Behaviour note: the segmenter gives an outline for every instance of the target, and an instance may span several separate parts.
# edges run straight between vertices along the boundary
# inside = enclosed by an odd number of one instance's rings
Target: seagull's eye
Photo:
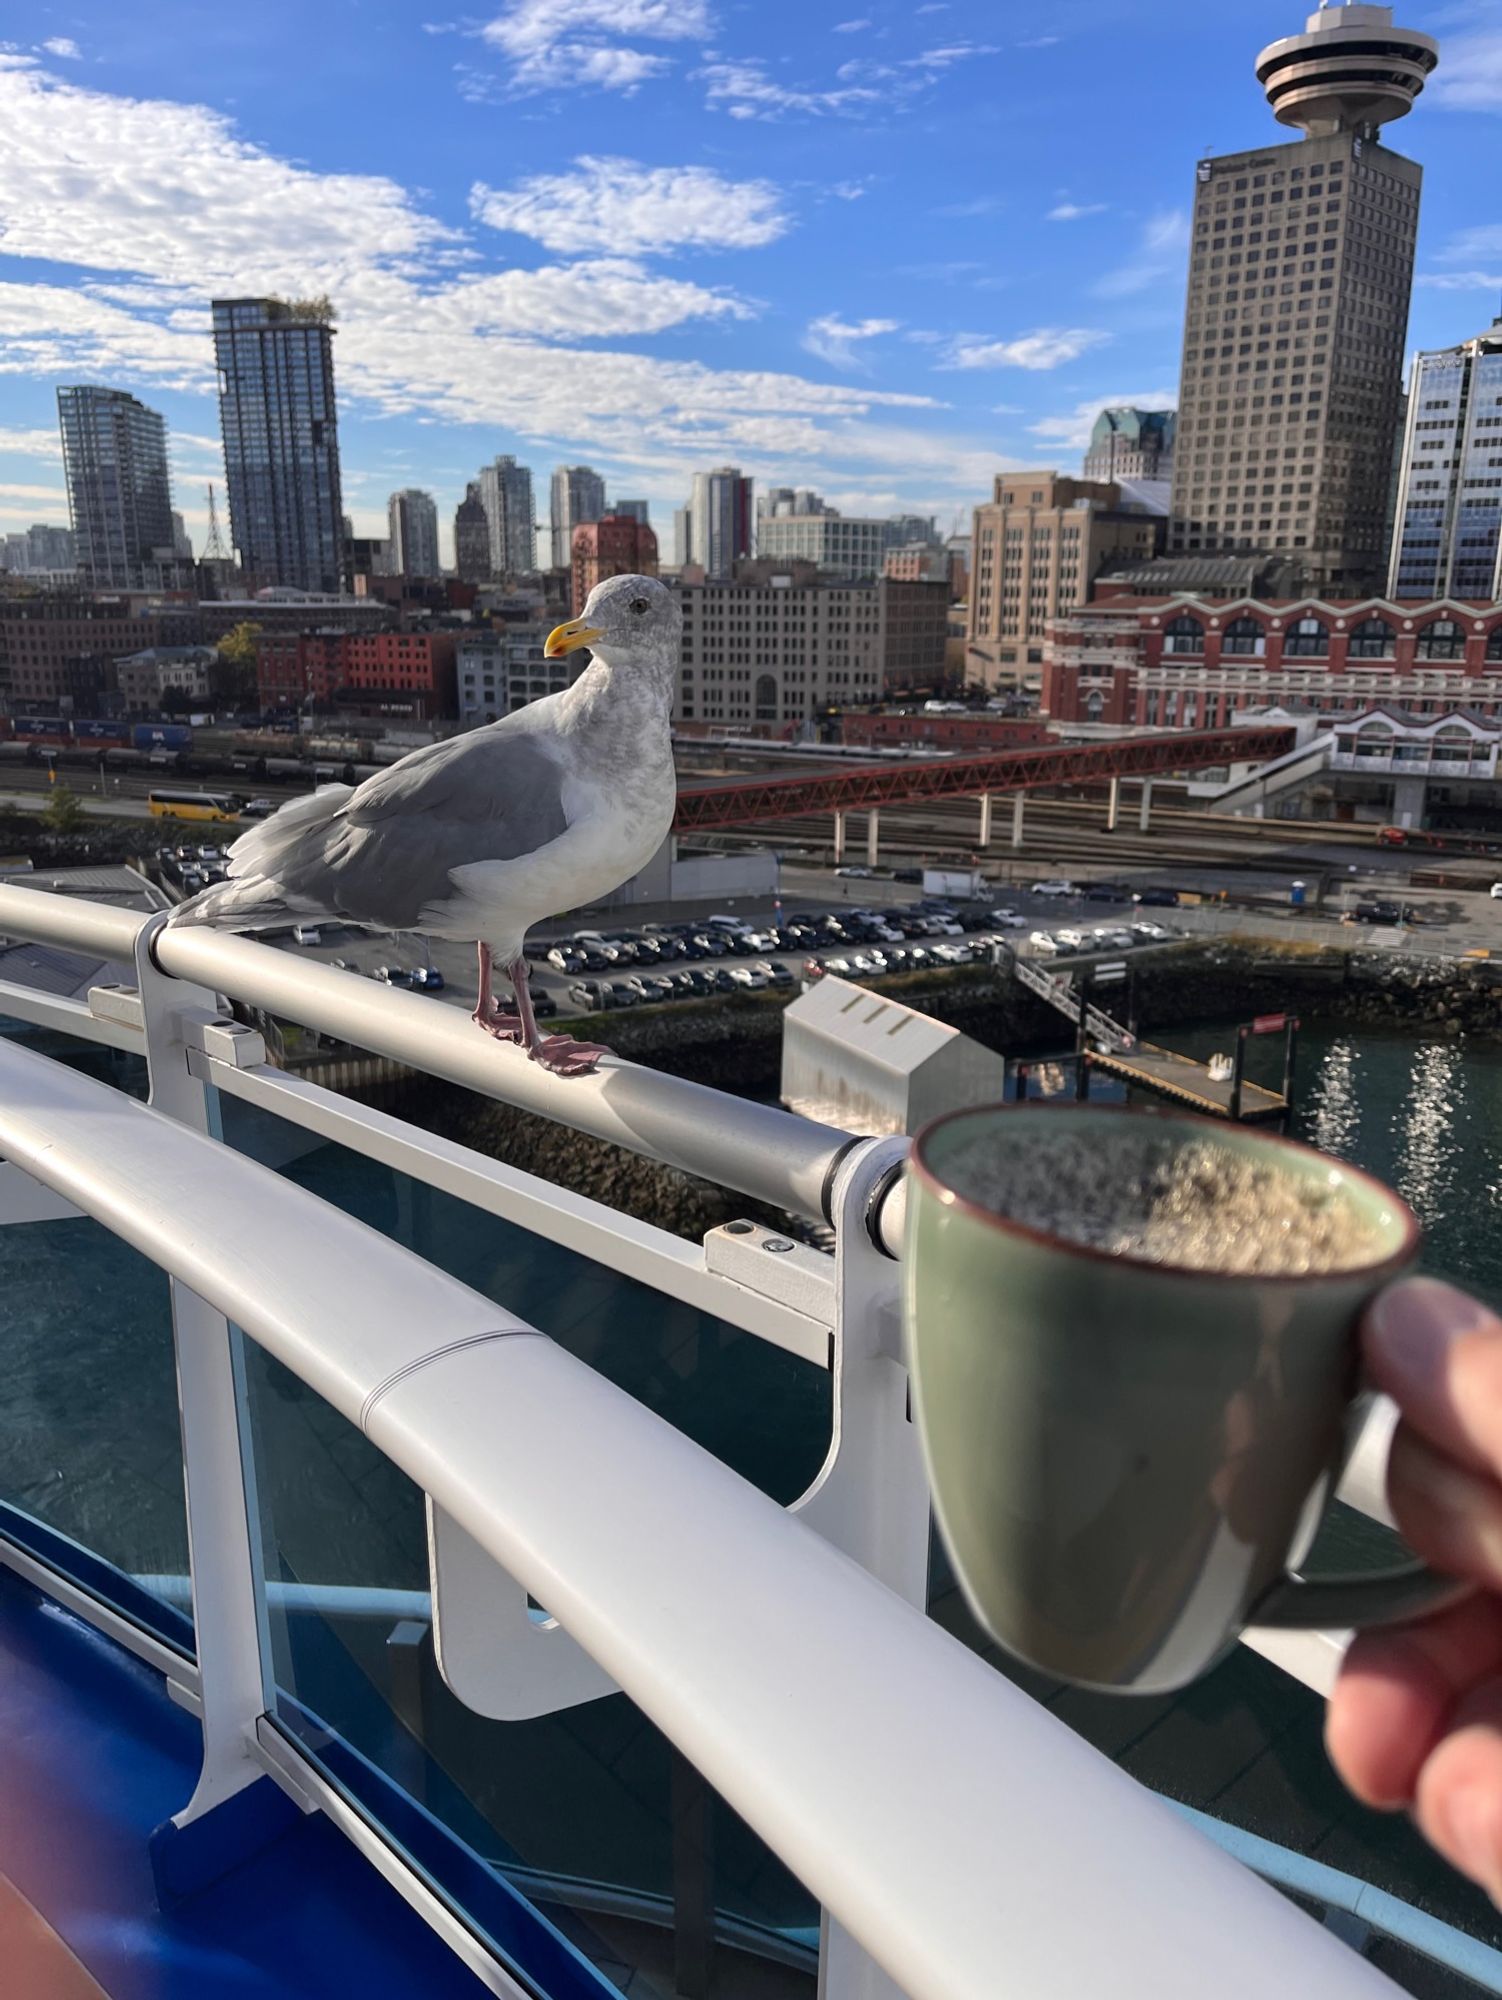
[[[650,608],[649,600],[643,597],[630,600],[629,609],[632,613],[640,615],[646,613]]]

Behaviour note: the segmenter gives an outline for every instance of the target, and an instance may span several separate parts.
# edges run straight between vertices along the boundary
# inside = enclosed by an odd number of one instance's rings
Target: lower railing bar
[[[592,1200],[267,1064],[242,1068],[195,1053],[194,1073],[220,1090],[481,1209],[546,1235],[550,1242],[610,1264],[615,1271],[743,1328],[821,1367],[829,1368],[829,1325],[761,1294],[753,1294],[707,1269],[703,1247]]]
[[[183,1707],[197,1708],[199,1673],[195,1662],[72,1578],[0,1534],[0,1566],[10,1570],[161,1673]]]
[[[1502,1952],[1382,1889],[1279,1844],[1175,1801],[1175,1809],[1204,1835],[1271,1884],[1346,1913],[1490,1993],[1502,1993]]]
[[[1003,1985],[1033,2000],[1111,1993],[1118,2000],[1258,2000],[1283,1989],[1345,2000],[1392,1991],[1378,1975],[1225,1856],[978,1657],[687,1438],[552,1343],[407,1252],[257,1165],[64,1066],[0,1046],[0,1149],[204,1297],[353,1422],[552,1614],[912,2000],[991,2000]]]
[[[85,1003],[11,981],[0,981],[0,1017],[18,1020],[74,1038],[140,1053],[145,1045],[140,1030],[120,1020],[100,1018]]]
[[[284,1612],[311,1612],[330,1619],[355,1618],[377,1621],[430,1620],[431,1600],[429,1591],[329,1583],[311,1583],[273,1578],[265,1581],[263,1587],[269,1609]],[[146,1574],[132,1578],[143,1589],[169,1604],[190,1610],[192,1601],[191,1580],[186,1575]]]

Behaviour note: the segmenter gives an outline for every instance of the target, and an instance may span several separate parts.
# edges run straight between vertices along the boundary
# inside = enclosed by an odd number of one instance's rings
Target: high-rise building
[[[692,511],[689,505],[674,509],[673,521],[674,539],[674,566],[680,568],[693,561]]]
[[[834,511],[827,507],[820,494],[810,489],[797,489],[780,487],[768,489],[758,506],[758,522],[770,517],[777,518],[808,515],[823,515]]]
[[[174,509],[171,515],[173,534],[172,544],[174,557],[182,561],[190,562],[194,559],[192,545],[182,513]]]
[[[70,530],[45,524],[33,524],[29,529],[4,535],[0,552],[0,566],[14,574],[60,574],[75,570],[73,538]]]
[[[491,579],[489,523],[481,496],[480,481],[467,483],[465,499],[456,508],[454,520],[455,571],[461,582],[486,583]]]
[[[232,539],[248,583],[289,586],[319,593],[339,593],[344,583],[341,483],[334,382],[332,309],[327,299],[293,300],[264,298],[214,300],[212,310]]]
[[[757,523],[757,551],[760,556],[774,560],[811,562],[823,572],[857,578],[881,575],[884,555],[894,542],[886,519],[841,516],[833,507],[818,512],[759,513]]]
[[[388,501],[388,534],[392,574],[419,578],[438,577],[442,572],[439,557],[437,508],[431,494],[419,489],[404,489],[392,494]]]
[[[609,511],[614,514],[632,518],[644,526],[650,525],[650,511],[649,502],[644,499],[619,499],[611,504]]]
[[[736,560],[751,553],[753,526],[752,503],[753,481],[729,465],[695,475],[689,509],[690,560],[702,566],[708,579],[730,578]]]
[[[550,526],[551,568],[565,569],[571,564],[574,528],[584,523],[599,521],[606,512],[604,479],[589,466],[557,467],[551,475],[550,496]]]
[[[85,385],[58,389],[59,421],[77,568],[86,582],[99,587],[126,588],[145,586],[153,564],[172,560],[174,532],[164,419],[125,391]]]
[[[1502,592],[1502,317],[1486,332],[1453,348],[1418,354],[1411,375],[1387,592],[1393,599],[1496,599]]]
[[[534,503],[531,471],[509,455],[501,455],[481,469],[480,495],[488,523],[491,576],[495,580],[513,576],[533,574],[537,571]]]
[[[592,588],[612,576],[627,574],[657,575],[658,549],[654,531],[633,518],[611,512],[595,522],[581,523],[574,532],[571,554],[572,568],[572,606],[574,617],[579,616]]]
[[[1382,532],[1391,454],[1396,433],[1421,179],[1421,168],[1378,143],[1380,125],[1407,112],[1439,60],[1429,37],[1395,27],[1389,6],[1349,5],[1314,13],[1303,32],[1264,48],[1255,65],[1277,120],[1304,131],[1298,142],[1198,162],[1174,471],[1170,547],[1173,552],[1269,550],[1296,557],[1310,587],[1344,594],[1376,588],[1386,571]]]
[[[968,631],[967,676],[997,687],[1040,678],[1047,625],[1061,612],[1088,600],[1093,578],[1110,559],[1148,560],[1159,552],[1165,523],[1163,515],[1125,502],[1118,484],[1084,482],[1049,471],[1007,473],[996,476],[992,502],[975,509]]]
[[[1176,421],[1175,410],[1145,410],[1128,405],[1104,408],[1096,419],[1081,470],[1086,481],[1171,478]]]

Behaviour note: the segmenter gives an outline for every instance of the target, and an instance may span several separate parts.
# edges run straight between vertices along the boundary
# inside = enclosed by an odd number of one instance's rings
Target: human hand
[[[1371,1306],[1362,1329],[1368,1374],[1397,1403],[1401,1417],[1389,1460],[1388,1496],[1399,1529],[1417,1553],[1434,1567],[1479,1585],[1474,1596],[1414,1624],[1359,1634],[1348,1651],[1327,1714],[1326,1741],[1334,1766],[1359,1799],[1382,1810],[1410,1809],[1426,1839],[1502,1906],[1502,1320],[1467,1295],[1432,1278],[1414,1278],[1391,1287]]]

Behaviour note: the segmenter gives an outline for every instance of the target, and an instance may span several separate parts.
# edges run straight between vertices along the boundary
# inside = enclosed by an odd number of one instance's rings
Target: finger
[[[1494,1680],[1458,1704],[1450,1728],[1426,1761],[1416,1787],[1415,1816],[1422,1832],[1436,1849],[1498,1902],[1502,1902],[1502,1684]]]
[[[1502,1322],[1472,1297],[1434,1278],[1404,1280],[1382,1292],[1364,1317],[1363,1344],[1368,1369],[1379,1386],[1395,1399],[1406,1421],[1440,1450],[1476,1471],[1502,1478]]]
[[[1389,1497],[1399,1531],[1418,1555],[1441,1571],[1502,1590],[1502,1486],[1496,1479],[1470,1469],[1431,1445],[1405,1422],[1399,1425],[1390,1448],[1387,1479]]]
[[[1349,1648],[1326,1713],[1326,1743],[1332,1762],[1351,1791],[1367,1804],[1388,1810],[1407,1805],[1413,1798],[1422,1768],[1443,1734],[1457,1701],[1479,1682],[1502,1670],[1502,1601],[1480,1595],[1422,1622],[1358,1635]]]

